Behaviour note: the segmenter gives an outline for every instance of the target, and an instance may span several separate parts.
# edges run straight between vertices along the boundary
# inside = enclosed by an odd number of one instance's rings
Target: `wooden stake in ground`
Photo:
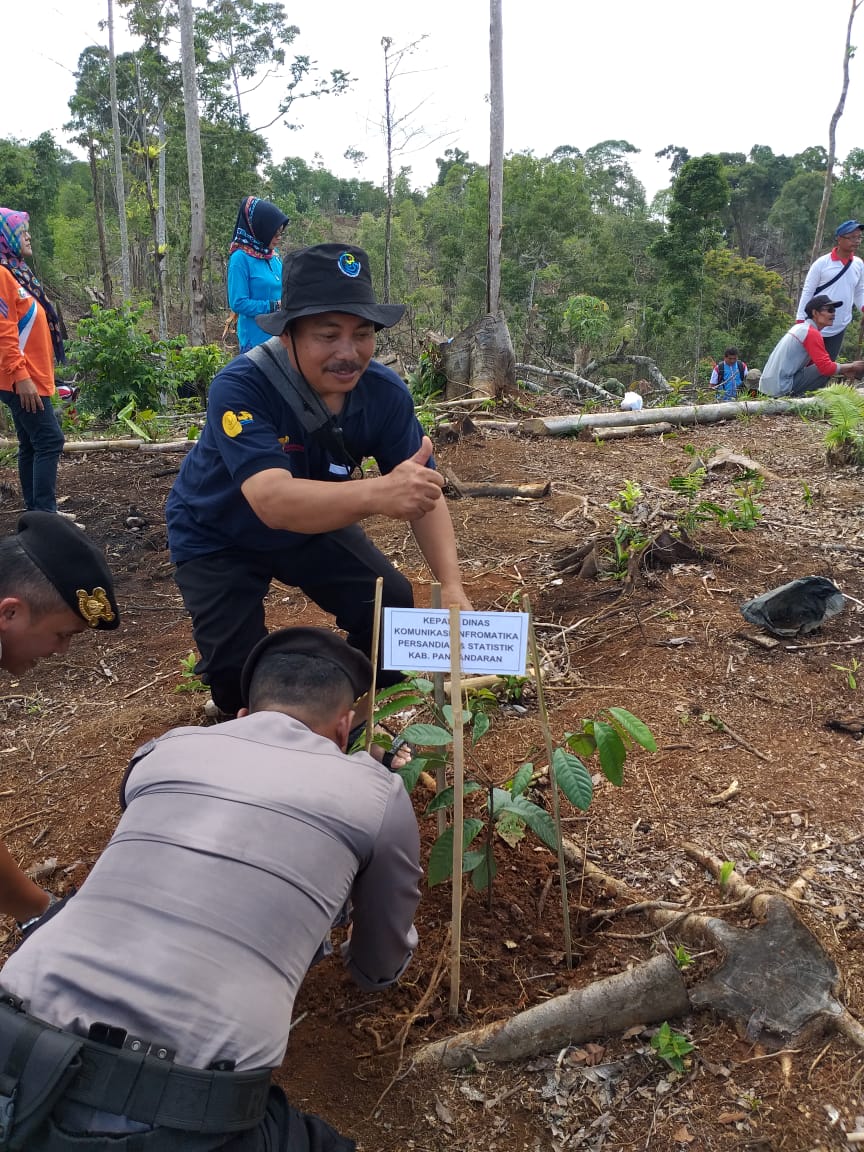
[[[445,703],[445,680],[443,672],[434,672],[432,676],[433,689],[436,712],[439,716],[443,714],[443,710]],[[438,794],[447,786],[446,777],[446,762],[441,762],[436,769],[436,787]],[[434,582],[431,587],[431,608],[440,610],[442,606],[440,583]],[[436,813],[437,835],[440,836],[446,828],[446,811],[443,807]]]
[[[373,615],[373,632],[370,657],[372,665],[372,679],[369,691],[365,747],[367,754],[373,742],[375,724],[375,699],[377,688],[377,678],[378,656],[380,647],[381,615],[383,595],[383,577],[377,577],[376,582]]]
[[[549,775],[558,854],[559,879],[561,892],[564,941],[567,968],[572,968],[572,944],[569,906],[560,811],[560,801],[554,763],[554,750],[545,702],[540,662],[530,605],[530,598],[525,594],[522,599],[523,610],[528,616],[528,634],[530,653],[534,668],[538,706],[549,766]]]
[[[460,968],[464,810],[464,773],[463,718],[461,687],[461,656],[460,611],[458,606],[454,605],[449,607],[451,677],[451,703],[452,707],[454,796],[453,805],[453,858],[452,879],[450,1016],[458,1016],[460,996]]]

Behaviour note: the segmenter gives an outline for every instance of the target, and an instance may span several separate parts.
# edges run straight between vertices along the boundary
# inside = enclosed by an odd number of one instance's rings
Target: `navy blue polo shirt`
[[[183,463],[165,505],[171,559],[176,563],[229,548],[254,551],[273,551],[307,539],[306,535],[269,528],[258,518],[241,492],[241,485],[252,476],[267,469],[284,468],[297,478],[324,481],[347,480],[347,470],[342,459],[334,458],[326,445],[307,435],[287,403],[247,356],[239,355],[217,374],[210,387],[205,428]],[[338,418],[350,456],[359,463],[365,457],[374,456],[382,473],[387,473],[418,451],[423,435],[408,388],[393,371],[373,360],[345,401]]]

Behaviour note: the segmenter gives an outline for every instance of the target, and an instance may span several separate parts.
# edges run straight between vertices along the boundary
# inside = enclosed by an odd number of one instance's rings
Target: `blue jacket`
[[[242,249],[237,249],[231,255],[228,262],[227,289],[229,307],[238,314],[237,328],[240,351],[244,352],[270,338],[255,322],[255,316],[271,311],[271,303],[278,303],[281,297],[282,263],[278,255],[274,255],[270,260],[255,258]]]

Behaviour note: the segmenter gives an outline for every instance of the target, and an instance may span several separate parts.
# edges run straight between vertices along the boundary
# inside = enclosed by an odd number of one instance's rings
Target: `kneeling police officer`
[[[345,755],[355,700],[371,686],[371,666],[367,657],[324,628],[295,628],[272,632],[252,651],[241,675],[244,706],[237,719],[210,728],[180,727],[137,750],[120,790],[124,813],[112,839],[75,897],[43,920],[0,972],[0,1148],[55,1152],[67,1149],[133,1152],[228,1149],[232,1152],[348,1152],[356,1146],[321,1120],[292,1109],[269,1077],[285,1055],[295,994],[347,900],[352,904],[352,931],[343,952],[350,975],[363,989],[379,989],[398,980],[417,944],[412,920],[419,897],[419,833],[404,783],[364,753]]]

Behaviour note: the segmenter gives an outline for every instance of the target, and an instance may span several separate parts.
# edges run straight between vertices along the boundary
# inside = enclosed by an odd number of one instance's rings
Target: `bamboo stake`
[[[443,672],[434,672],[432,676],[436,712],[440,715],[443,711],[445,703],[445,684]],[[439,794],[446,786],[446,762],[441,762],[436,769],[436,789]],[[431,605],[433,609],[441,609],[441,584],[435,581],[431,586]],[[440,836],[446,828],[446,810],[442,808],[436,813],[437,825],[437,835]]]
[[[554,763],[554,750],[546,707],[541,668],[529,597],[526,593],[522,599],[523,611],[528,614],[528,634],[531,657],[535,671],[535,685],[542,729],[548,758],[550,786],[558,852],[559,879],[561,892],[563,927],[566,962],[568,969],[572,968],[572,948],[571,927],[566,872],[566,863],[563,846],[563,836],[560,811],[560,800]]]
[[[381,614],[383,594],[383,577],[377,577],[376,582],[373,615],[373,631],[371,649],[372,677],[369,691],[365,749],[368,754],[373,742],[375,722],[375,699],[377,687],[377,672],[380,643],[381,623]]]
[[[460,996],[460,960],[461,936],[464,803],[464,773],[463,716],[461,686],[461,656],[460,611],[458,606],[454,605],[449,608],[452,703],[454,796],[453,809],[453,846],[450,993],[450,1016],[458,1016]]]

